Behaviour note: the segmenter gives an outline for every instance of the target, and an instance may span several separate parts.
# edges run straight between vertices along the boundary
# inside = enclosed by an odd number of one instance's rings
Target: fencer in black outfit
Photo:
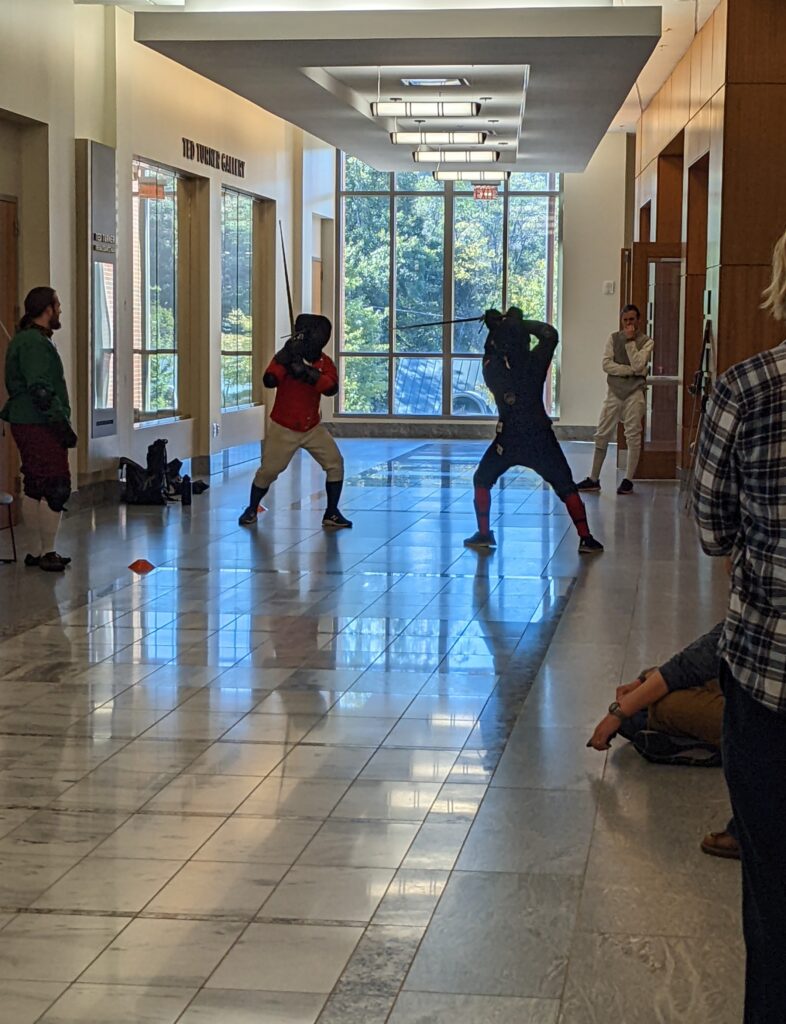
[[[485,311],[484,321],[488,329],[483,361],[483,379],[495,398],[499,415],[495,437],[482,458],[473,479],[478,531],[464,542],[468,547],[489,548],[497,545],[490,527],[491,489],[501,476],[514,465],[532,469],[552,487],[565,505],[577,530],[580,553],[602,552],[604,547],[590,534],[584,505],[580,497],[569,465],[553,431],[552,424],[543,404],[543,391],[547,373],[559,340],[558,332],[551,324],[524,319],[520,309],[512,306],[505,314],[493,309]],[[531,335],[537,340],[532,346]]]

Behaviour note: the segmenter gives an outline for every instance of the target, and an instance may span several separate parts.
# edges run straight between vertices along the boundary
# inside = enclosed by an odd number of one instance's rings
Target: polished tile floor
[[[500,548],[490,556],[463,549],[462,538],[472,530],[471,473],[483,445],[463,442],[344,441],[349,471],[343,506],[356,528],[335,535],[320,530],[320,476],[304,457],[276,484],[256,531],[236,527],[251,469],[239,466],[195,500],[192,509],[106,509],[69,518],[60,547],[76,560],[63,579],[19,567],[0,568],[0,1023],[5,1024],[383,1024],[674,1024],[736,1024],[742,1016],[738,865],[702,857],[697,844],[704,830],[723,825],[728,808],[720,771],[654,768],[618,744],[608,757],[586,749],[585,741],[617,685],[715,623],[724,605],[723,571],[701,555],[673,484],[642,484],[634,497],[617,499],[609,465],[603,495],[588,500],[593,529],[606,543],[606,555],[580,563],[571,526],[552,494],[529,473],[511,474],[493,506]],[[568,448],[577,476],[587,472],[588,445]],[[158,567],[141,578],[125,569],[137,557]]]

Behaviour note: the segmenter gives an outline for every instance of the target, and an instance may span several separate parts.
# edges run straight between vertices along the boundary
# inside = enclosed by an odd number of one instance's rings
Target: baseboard
[[[443,440],[491,440],[495,435],[494,423],[466,423],[454,421],[439,421],[431,423],[422,421],[415,423],[393,420],[354,422],[348,419],[340,419],[324,424],[334,437],[359,438],[387,438]],[[594,426],[573,426],[553,423],[556,436],[561,440],[592,441],[596,429]]]

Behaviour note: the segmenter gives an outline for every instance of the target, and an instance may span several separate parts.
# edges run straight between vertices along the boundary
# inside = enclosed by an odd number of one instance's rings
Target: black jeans
[[[726,664],[722,662],[720,679],[725,698],[723,737],[723,762],[741,851],[743,894],[743,928],[747,954],[744,1024],[783,1024],[786,1020],[786,715],[774,712],[752,698],[735,680]]]

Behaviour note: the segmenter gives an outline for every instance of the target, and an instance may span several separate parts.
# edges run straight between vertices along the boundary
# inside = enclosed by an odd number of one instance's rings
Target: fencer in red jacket
[[[338,505],[344,478],[344,463],[336,442],[321,422],[320,405],[321,396],[330,397],[338,393],[338,376],[336,366],[323,351],[331,336],[331,323],[326,317],[313,314],[300,314],[296,319],[293,335],[273,358],[263,376],[264,386],[276,389],[276,397],[264,443],[262,463],[252,483],[249,504],[239,518],[240,525],[249,526],[257,522],[259,505],[271,485],[287,467],[297,451],[303,447],[326,472],[327,507],[323,517],[323,526],[329,528],[351,528],[352,523],[341,514]]]

